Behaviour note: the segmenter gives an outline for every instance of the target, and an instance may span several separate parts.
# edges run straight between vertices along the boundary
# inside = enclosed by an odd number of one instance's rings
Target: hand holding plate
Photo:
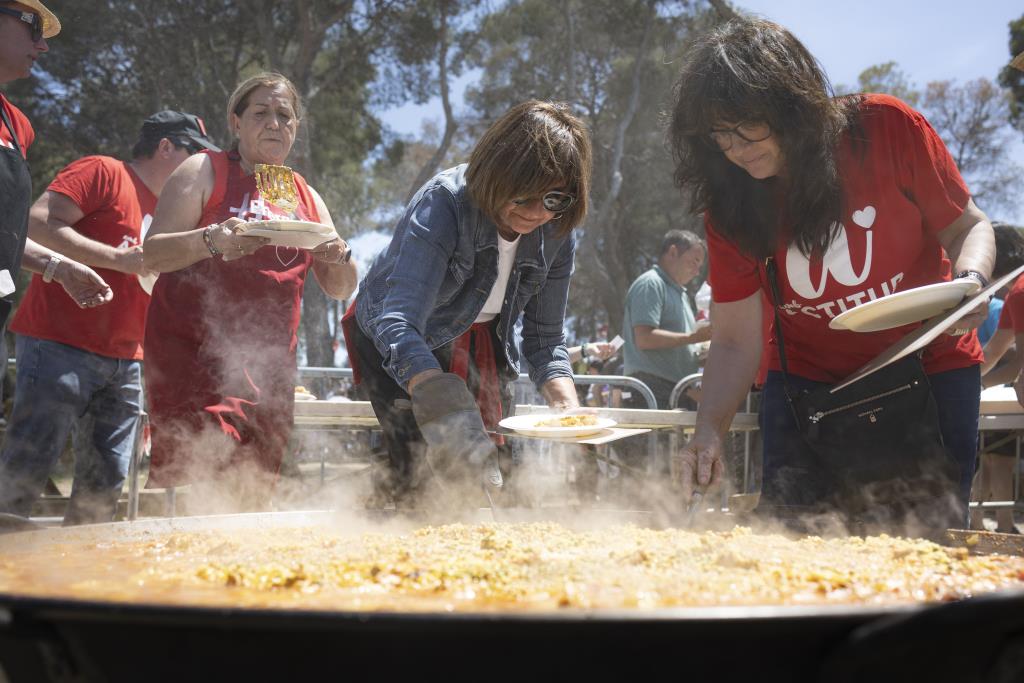
[[[224,261],[232,261],[250,255],[265,245],[270,241],[265,238],[246,235],[239,231],[239,226],[244,226],[246,222],[238,218],[231,218],[213,227],[210,234],[211,239],[215,247],[220,253]]]
[[[344,264],[349,262],[352,254],[352,250],[346,242],[339,238],[335,238],[318,246],[310,251],[315,260],[329,264]]]

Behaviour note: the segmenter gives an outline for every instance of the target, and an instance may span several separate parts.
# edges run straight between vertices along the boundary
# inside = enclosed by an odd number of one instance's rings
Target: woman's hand
[[[947,329],[946,334],[953,336],[962,336],[968,334],[971,330],[975,329],[984,323],[988,315],[988,303],[987,301],[977,307],[970,313],[966,315],[956,322],[951,328]]]
[[[203,230],[209,230],[209,236],[215,248],[221,255],[224,261],[232,261],[250,255],[262,247],[269,243],[269,239],[265,238],[248,236],[238,230],[247,223],[242,219],[234,217],[221,223],[208,226]]]
[[[85,265],[72,260],[64,259],[58,265],[53,277],[55,281],[59,282],[66,292],[76,303],[81,308],[90,308],[109,303],[113,298],[113,293],[108,284],[92,269]]]
[[[348,244],[340,238],[337,238],[322,244],[310,251],[314,260],[328,264],[339,264],[348,263],[352,255],[352,251]]]
[[[723,473],[722,448],[721,438],[716,434],[697,434],[676,454],[670,455],[670,470],[672,481],[680,487],[684,501],[689,501],[694,491],[699,487],[705,488],[716,485],[721,479]]]

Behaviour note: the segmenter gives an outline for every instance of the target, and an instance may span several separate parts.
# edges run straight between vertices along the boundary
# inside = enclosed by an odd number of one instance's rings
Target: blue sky
[[[1024,14],[1024,3],[1020,0],[977,0],[970,2],[947,0],[818,0],[733,0],[736,6],[778,22],[793,31],[822,63],[834,84],[855,85],[858,74],[868,66],[895,60],[915,86],[922,87],[930,81],[951,79],[962,82],[981,77],[995,79],[999,70],[1008,60],[1008,22]],[[436,100],[426,105],[401,107],[384,113],[384,121],[398,132],[418,133],[423,119],[442,120],[440,103]],[[1020,135],[1011,153],[1017,163],[1024,166],[1024,135]],[[999,217],[1024,225],[1024,204],[1016,217]],[[459,93],[474,76],[468,76],[453,89]],[[1020,179],[1020,192],[1024,195],[1024,179]]]

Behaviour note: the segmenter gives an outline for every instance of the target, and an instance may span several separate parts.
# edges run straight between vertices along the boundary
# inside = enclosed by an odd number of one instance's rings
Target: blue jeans
[[[771,371],[763,388],[760,420],[763,442],[763,476],[762,499],[774,505],[793,506],[813,506],[822,502],[832,492],[825,489],[830,478],[810,476],[794,485],[791,475],[782,474],[787,470],[803,469],[803,464],[816,460],[809,452],[800,434],[786,397],[782,372]],[[956,514],[965,523],[978,445],[978,427],[981,384],[979,366],[969,367],[928,375],[937,406],[941,433],[947,453],[956,463],[959,469],[957,501],[963,509]],[[790,374],[789,383],[795,391],[817,389],[825,384]]]
[[[28,516],[75,425],[82,431],[76,437],[74,481],[64,524],[73,524],[112,521],[130,462],[141,405],[141,362],[105,357],[64,344],[18,335],[16,339],[17,372],[15,401],[0,459],[0,511]]]

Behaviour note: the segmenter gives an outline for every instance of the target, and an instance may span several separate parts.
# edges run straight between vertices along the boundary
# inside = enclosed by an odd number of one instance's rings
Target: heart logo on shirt
[[[294,247],[283,247],[277,246],[275,249],[277,258],[283,267],[288,267],[298,258],[299,252],[298,248]],[[290,258],[286,261],[282,254],[289,255],[290,253]]]
[[[852,217],[854,223],[863,228],[866,229],[870,228],[874,223],[876,216],[876,209],[872,206],[869,205],[863,209],[853,212]]]

